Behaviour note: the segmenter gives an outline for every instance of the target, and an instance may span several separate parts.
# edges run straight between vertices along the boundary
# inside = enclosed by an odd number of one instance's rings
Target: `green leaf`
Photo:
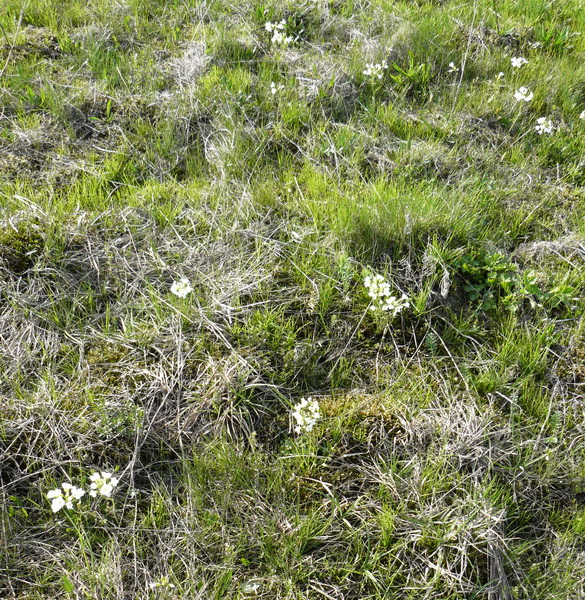
[[[73,594],[74,590],[75,589],[73,584],[67,576],[63,575],[61,579],[61,583],[63,588],[65,592],[69,594]]]

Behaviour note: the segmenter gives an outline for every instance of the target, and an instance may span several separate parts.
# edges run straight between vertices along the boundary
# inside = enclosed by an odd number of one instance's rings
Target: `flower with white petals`
[[[384,70],[388,70],[388,65],[386,61],[379,63],[367,63],[366,68],[363,72],[364,75],[371,77],[377,77],[378,79],[382,79]]]
[[[91,482],[89,495],[95,498],[98,494],[106,497],[110,497],[113,490],[118,485],[118,479],[112,476],[112,474],[108,472],[94,472],[89,478]]]
[[[176,281],[171,285],[170,291],[175,295],[181,298],[185,298],[193,289],[190,284],[189,280],[183,277],[180,281]]]
[[[392,313],[393,317],[397,316],[402,310],[410,305],[408,296],[406,294],[402,294],[400,298],[393,296],[386,297],[383,302],[379,306],[379,310],[386,311]]]
[[[52,511],[57,512],[64,507],[66,503],[62,490],[56,489],[51,490],[47,493],[47,497],[51,502]]]
[[[389,283],[381,275],[365,276],[364,285],[368,289],[368,294],[372,300],[370,310],[375,311],[379,310],[387,312],[391,312],[394,317],[410,305],[408,296],[404,294],[399,298],[393,295]]]
[[[580,113],[580,117],[579,118],[583,120],[585,120],[585,110]]]
[[[523,57],[512,57],[511,60],[511,66],[514,68],[519,68],[523,65],[528,63],[528,60]]]
[[[533,98],[533,94],[528,88],[524,87],[520,87],[515,93],[514,96],[517,101],[521,101],[530,102]]]
[[[365,277],[364,284],[368,290],[368,294],[372,299],[372,300],[376,301],[383,297],[391,295],[390,284],[385,280],[383,276],[379,275],[369,276],[369,275]]]
[[[282,19],[279,23],[266,22],[264,26],[267,32],[272,33],[271,42],[274,44],[287,45],[291,43],[294,38],[285,34],[286,21]]]
[[[265,28],[267,32],[271,33],[275,31],[280,31],[284,30],[286,23],[283,19],[278,23],[266,22],[265,24]]]
[[[303,431],[310,432],[313,428],[317,421],[321,416],[318,402],[310,397],[306,398],[302,398],[300,402],[295,406],[292,415],[296,422],[294,430],[298,435]]]
[[[455,73],[459,71],[459,69],[455,64],[454,62],[450,62],[448,66],[449,66],[448,72],[451,73]]]
[[[57,488],[49,491],[47,494],[47,499],[51,500],[51,505],[52,511],[56,513],[64,507],[71,509],[73,508],[73,501],[76,501],[80,499],[85,495],[85,491],[67,482],[61,485],[61,489]]]
[[[540,135],[553,133],[555,126],[553,122],[550,118],[545,117],[537,118],[537,123],[538,123],[535,127],[536,132]]]
[[[168,576],[162,576],[158,581],[154,581],[149,584],[150,589],[165,588],[172,589],[176,587],[175,585],[171,583]]]
[[[292,43],[294,38],[283,33],[279,31],[275,31],[271,39],[272,43],[282,45],[284,46]]]
[[[276,95],[279,92],[285,89],[285,86],[282,84],[276,84],[275,82],[271,82],[270,86],[272,95]]]

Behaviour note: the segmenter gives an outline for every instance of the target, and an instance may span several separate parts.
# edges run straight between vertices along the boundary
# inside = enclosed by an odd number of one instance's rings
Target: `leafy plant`
[[[453,262],[463,281],[463,288],[471,302],[478,303],[480,308],[487,311],[496,308],[499,303],[512,310],[517,310],[524,300],[528,300],[532,308],[541,307],[552,309],[562,306],[570,307],[576,299],[576,289],[566,283],[559,284],[546,292],[538,285],[536,276],[532,271],[519,272],[517,266],[502,254],[480,250],[476,250],[465,254]]]
[[[513,292],[515,285],[517,269],[506,257],[497,253],[488,253],[484,251],[476,251],[465,254],[454,262],[454,266],[463,279],[463,287],[471,302],[477,302],[482,310],[489,310],[495,307],[498,301],[502,297],[508,298]]]
[[[430,79],[430,65],[427,63],[417,63],[412,52],[409,52],[408,64],[403,68],[395,62],[391,65],[394,72],[390,72],[390,77],[400,90],[406,93],[410,91],[420,92],[425,90],[428,86]]]

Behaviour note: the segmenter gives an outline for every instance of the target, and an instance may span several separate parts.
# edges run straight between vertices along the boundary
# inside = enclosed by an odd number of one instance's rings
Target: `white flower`
[[[384,70],[388,69],[388,65],[386,61],[379,63],[367,63],[366,68],[363,72],[364,75],[373,77],[377,77],[378,79],[382,79]]]
[[[110,497],[113,490],[118,483],[118,479],[112,476],[112,474],[108,472],[94,472],[89,478],[91,482],[89,496],[95,497],[99,494],[106,497]]]
[[[61,508],[65,507],[72,509],[74,500],[79,500],[85,495],[85,491],[66,482],[61,485],[61,489],[57,488],[49,491],[47,494],[47,499],[51,500],[51,507],[53,512],[58,512]]]
[[[62,491],[58,489],[53,489],[55,490],[51,490],[47,493],[47,497],[51,502],[51,507],[53,512],[55,513],[65,506],[66,502],[63,496]]]
[[[171,589],[175,588],[176,586],[169,581],[169,577],[165,576],[163,576],[157,581],[155,581],[149,584],[150,589],[154,589],[164,587]]]
[[[409,306],[409,302],[408,295],[404,294],[399,298],[393,295],[389,283],[380,275],[366,276],[364,280],[364,285],[368,290],[368,294],[372,300],[372,304],[369,309],[373,311],[379,310],[391,312],[392,316],[396,316],[405,308]]]
[[[454,62],[450,62],[448,66],[449,66],[448,72],[450,73],[454,73],[459,71],[459,68],[456,66]]]
[[[275,84],[275,82],[271,82],[271,91],[272,95],[274,95],[283,90],[284,90],[285,86],[282,84]]]
[[[545,117],[537,118],[537,123],[538,123],[535,127],[536,132],[540,135],[544,134],[544,133],[548,134],[553,133],[555,127],[553,121],[549,118]]]
[[[585,110],[580,113],[580,117],[578,118],[585,120]]]
[[[533,98],[533,94],[528,88],[524,87],[520,87],[515,93],[514,96],[517,101],[523,101],[528,102],[532,100]]]
[[[266,22],[264,26],[268,32],[273,34],[271,40],[272,43],[277,44],[286,45],[290,44],[293,40],[293,36],[287,36],[284,32],[286,24],[286,20],[282,20],[277,23]]]
[[[390,284],[380,275],[375,275],[373,276],[365,276],[364,284],[368,291],[369,296],[375,301],[386,296],[391,295],[390,288]]]
[[[505,75],[505,73],[503,72],[499,72],[496,78],[499,79],[503,78]]]
[[[170,291],[174,294],[179,297],[184,298],[193,290],[188,279],[183,278],[179,281],[175,281],[171,286]]]
[[[272,43],[277,44],[283,45],[287,45],[291,43],[293,41],[293,37],[292,36],[288,36],[283,33],[279,31],[275,31],[271,39]]]
[[[303,430],[309,432],[312,430],[317,421],[321,416],[318,402],[310,397],[306,398],[302,398],[300,402],[295,406],[292,415],[297,424],[294,429],[296,433],[300,434]]]
[[[511,60],[511,66],[514,68],[518,68],[522,67],[523,64],[527,64],[528,60],[523,57],[512,57]]]
[[[410,305],[408,297],[405,293],[399,298],[392,296],[386,297],[380,307],[381,310],[391,312],[393,317],[400,313],[403,309],[408,307]]]
[[[285,20],[282,20],[278,23],[266,22],[265,24],[265,28],[267,32],[272,32],[284,29],[286,24]]]

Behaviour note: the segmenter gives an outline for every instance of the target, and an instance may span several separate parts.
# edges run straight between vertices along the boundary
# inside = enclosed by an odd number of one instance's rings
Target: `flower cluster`
[[[534,128],[538,135],[551,134],[558,128],[553,121],[553,120],[548,117],[541,117],[537,119],[537,123]],[[527,87],[521,87],[513,94],[517,102],[529,102],[533,99],[534,95]],[[514,68],[521,68],[523,65],[528,63],[528,60],[523,57],[511,57],[511,66]],[[581,118],[585,118],[585,110],[580,114]]]
[[[403,294],[400,298],[393,296],[386,297],[383,303],[379,307],[381,310],[386,311],[391,313],[393,317],[397,316],[403,309],[408,307],[410,303],[407,295]],[[370,307],[374,310],[376,310],[376,307]]]
[[[72,510],[74,501],[78,501],[87,493],[83,489],[66,482],[61,485],[61,487],[51,490],[47,493],[47,499],[51,501],[52,512],[56,513],[64,507]],[[106,497],[110,497],[113,490],[118,485],[118,479],[112,476],[112,474],[107,472],[94,472],[89,478],[91,482],[89,495],[95,498],[98,494]]]
[[[172,589],[176,587],[173,583],[170,582],[169,577],[165,576],[162,576],[158,581],[154,581],[149,584],[150,589],[165,588]]]
[[[89,478],[91,482],[89,495],[95,498],[98,494],[106,497],[110,497],[113,490],[116,486],[118,482],[118,478],[112,477],[112,473],[106,472],[100,472],[102,473],[95,472]]]
[[[69,483],[63,483],[60,488],[58,488],[51,490],[47,493],[47,497],[51,502],[51,507],[53,512],[56,513],[64,507],[71,509],[73,508],[73,501],[78,501],[85,495],[85,491]]]
[[[174,282],[171,286],[170,291],[175,295],[181,298],[185,298],[193,289],[188,279],[183,278],[180,280]]]
[[[292,415],[296,422],[296,425],[294,431],[298,434],[304,431],[310,432],[313,428],[317,421],[321,416],[318,402],[310,397],[306,398],[302,398],[300,402],[295,406]]]
[[[293,40],[293,36],[287,36],[285,32],[286,22],[285,20],[281,20],[279,23],[265,22],[265,27],[266,31],[272,34],[271,42],[275,44],[286,45],[290,44]]]
[[[537,118],[537,124],[535,127],[536,132],[540,135],[553,133],[555,126],[553,122],[550,118],[545,117]]]
[[[274,95],[281,91],[285,89],[285,86],[282,84],[276,84],[275,82],[271,82],[270,86],[272,95]]]
[[[368,294],[372,300],[372,304],[370,310],[379,310],[391,312],[392,316],[396,316],[405,308],[409,306],[409,301],[408,297],[405,293],[399,298],[393,295],[391,291],[390,284],[380,275],[366,276],[364,284],[368,291]]]
[[[533,99],[534,95],[528,88],[524,87],[520,87],[515,93],[514,96],[517,101],[522,101],[529,102]]]
[[[377,77],[378,79],[382,79],[384,70],[388,69],[388,65],[386,61],[381,62],[383,63],[367,63],[366,68],[363,72],[364,75],[373,77]]]
[[[523,57],[512,57],[511,60],[511,66],[514,68],[519,68],[523,65],[528,63],[528,60]]]

